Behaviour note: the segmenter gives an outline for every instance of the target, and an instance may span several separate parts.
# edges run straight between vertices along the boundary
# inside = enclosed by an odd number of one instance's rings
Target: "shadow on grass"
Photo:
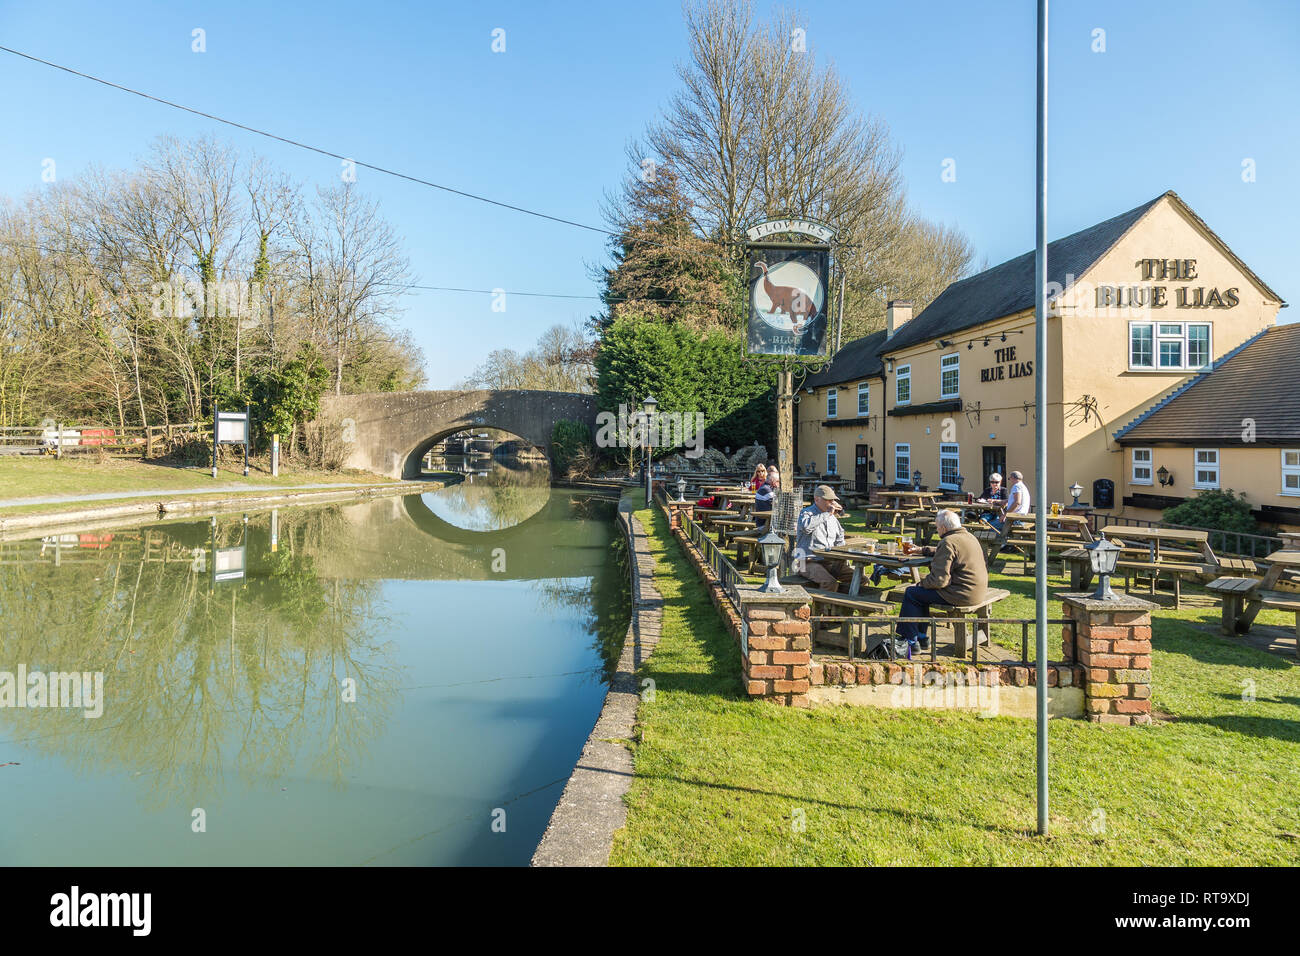
[[[1213,727],[1228,732],[1259,738],[1265,738],[1293,742],[1300,742],[1300,722],[1292,719],[1235,715],[1220,715],[1209,717],[1197,717],[1183,716],[1178,719],[1180,724],[1196,724]]]
[[[704,673],[664,668],[672,658],[657,655],[651,658],[645,673],[652,678],[659,689],[740,700],[746,696],[742,692],[740,649],[724,627],[701,579],[671,532],[663,515],[656,508],[652,513],[653,534],[664,550],[655,553],[656,560],[665,564],[681,590],[677,596],[663,598],[664,613],[676,612],[706,661],[707,669]],[[640,516],[644,524],[645,516],[643,512]]]
[[[1270,670],[1287,670],[1295,665],[1280,657],[1225,636],[1209,626],[1177,619],[1176,618],[1153,618],[1153,647],[1163,653],[1176,654],[1207,664]]]
[[[1016,835],[1026,832],[1021,827],[1006,827],[974,822],[968,817],[946,817],[888,806],[838,802],[816,798],[805,793],[793,793],[659,774],[637,774],[645,780],[660,781],[729,792],[789,800],[802,806],[812,804],[840,810],[888,815],[910,822],[921,822],[943,827],[966,827],[993,833]]]

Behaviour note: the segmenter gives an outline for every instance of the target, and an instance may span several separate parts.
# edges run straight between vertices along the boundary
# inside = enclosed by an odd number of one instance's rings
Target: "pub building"
[[[796,406],[796,461],[803,470],[852,477],[858,485],[912,486],[919,471],[922,488],[980,495],[991,472],[1021,471],[1033,490],[1036,414],[1048,415],[1048,500],[1068,505],[1076,481],[1084,490],[1079,500],[1110,514],[1149,519],[1207,487],[1244,491],[1261,522],[1292,528],[1300,526],[1300,328],[1274,325],[1284,302],[1172,190],[1127,212],[1048,244],[1048,406],[1040,411],[1035,404],[1035,257],[1033,251],[950,285],[915,317],[909,301],[888,302],[885,329],[844,345],[827,368],[802,382]]]

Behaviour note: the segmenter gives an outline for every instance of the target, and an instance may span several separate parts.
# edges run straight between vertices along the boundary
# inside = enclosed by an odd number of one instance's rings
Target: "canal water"
[[[87,718],[83,709],[0,706],[0,865],[189,864],[418,865],[527,864],[598,714],[628,623],[627,558],[611,500],[549,488],[545,472],[492,461],[464,471],[462,484],[428,494],[158,523],[0,543],[0,671],[103,673],[102,716]]]

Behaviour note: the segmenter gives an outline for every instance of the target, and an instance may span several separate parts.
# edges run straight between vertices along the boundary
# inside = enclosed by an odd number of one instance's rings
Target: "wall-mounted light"
[[[990,341],[989,337],[986,336],[983,343],[985,347],[988,347]]]
[[[1001,340],[1004,344],[1007,340],[1007,335],[1005,331],[1003,331],[1001,335]]]
[[[918,470],[913,472],[912,478],[914,490],[920,491],[920,489],[922,478],[922,473]]]
[[[1172,486],[1174,483],[1174,477],[1163,465],[1155,472],[1161,486]]]
[[[886,371],[892,373],[894,367],[894,363],[892,359],[886,359],[885,363],[886,367]]]

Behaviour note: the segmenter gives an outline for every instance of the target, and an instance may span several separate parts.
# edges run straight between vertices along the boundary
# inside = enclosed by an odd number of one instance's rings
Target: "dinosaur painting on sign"
[[[748,354],[806,356],[824,356],[826,345],[829,252],[822,246],[807,249],[752,246],[750,252],[748,282],[749,288]]]

